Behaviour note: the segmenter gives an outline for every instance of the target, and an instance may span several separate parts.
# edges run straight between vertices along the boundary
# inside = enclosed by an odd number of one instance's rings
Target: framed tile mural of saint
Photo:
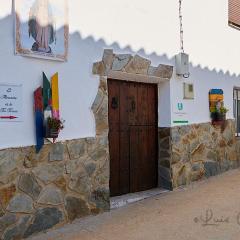
[[[19,55],[56,60],[63,61],[67,61],[68,47],[68,37],[69,33],[68,18],[68,5],[67,0],[15,0],[14,4],[15,12],[15,53]]]

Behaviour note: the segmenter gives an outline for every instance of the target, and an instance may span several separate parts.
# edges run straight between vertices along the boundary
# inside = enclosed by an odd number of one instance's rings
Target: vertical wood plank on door
[[[125,194],[130,192],[130,171],[129,164],[130,166],[129,160],[130,162],[129,153],[129,137],[128,116],[128,100],[127,102],[129,84],[127,82],[123,82],[120,86],[120,107],[119,105],[120,111],[120,162],[120,170],[119,168],[120,174],[119,172],[120,180],[120,190],[121,194]]]
[[[138,173],[139,165],[138,167],[139,161],[139,154],[140,156],[139,149],[139,130],[138,126],[131,126],[130,129],[130,192],[135,192],[139,191],[140,186],[139,177],[139,171]]]
[[[119,83],[116,81],[108,81],[109,100],[109,104],[108,109],[109,107],[109,141],[110,163],[110,195],[113,196],[121,194],[119,190],[120,186],[120,182],[119,171],[120,166],[119,155],[120,151],[119,132],[120,134],[119,127],[119,116],[120,116],[119,112],[119,108],[118,106],[113,108],[112,104],[114,100],[112,99],[115,98],[119,103]]]
[[[157,107],[158,95],[157,89],[155,85],[148,85],[148,100],[147,98],[148,106],[148,125],[157,125],[157,121],[158,111]]]
[[[138,106],[137,102],[138,96],[138,84],[136,83],[129,83],[128,92],[128,98],[127,96],[128,104],[128,121],[130,126],[138,125]]]
[[[138,121],[137,125],[148,125],[148,112],[149,107],[148,98],[148,85],[140,84],[138,86],[137,94],[138,98],[137,96],[138,115]]]

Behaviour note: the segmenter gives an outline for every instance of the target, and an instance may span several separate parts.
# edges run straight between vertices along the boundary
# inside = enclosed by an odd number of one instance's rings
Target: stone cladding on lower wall
[[[159,172],[160,180],[164,184],[161,186],[176,188],[180,186],[189,184],[192,182],[220,174],[229,170],[237,168],[240,166],[240,141],[235,136],[235,120],[227,120],[225,124],[224,128],[214,126],[210,123],[205,123],[181,126],[169,128],[159,128],[159,166],[160,164]]]
[[[109,167],[108,146],[107,137],[101,137],[97,138],[89,138],[58,143],[54,145],[50,144],[45,145],[40,154],[35,154],[35,147],[29,147],[14,149],[0,150],[0,234],[2,239],[6,240],[26,238],[33,234],[70,222],[77,218],[83,217],[92,214],[96,214],[102,211],[109,210]]]

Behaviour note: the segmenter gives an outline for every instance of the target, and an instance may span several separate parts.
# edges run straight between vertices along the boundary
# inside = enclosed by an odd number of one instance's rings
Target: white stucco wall
[[[219,89],[223,89],[224,93],[224,105],[230,111],[226,114],[228,119],[233,119],[233,90],[234,86],[240,86],[240,82],[239,77],[229,75],[222,72],[210,71],[206,69],[202,69],[199,67],[190,67],[191,76],[187,79],[178,78],[172,79],[171,84],[171,106],[172,110],[171,121],[172,125],[180,125],[178,124],[173,124],[174,120],[188,120],[189,124],[196,123],[201,123],[210,121],[209,104],[209,98],[208,94],[210,89],[218,88]],[[187,100],[183,99],[183,82],[190,83],[194,83],[194,88],[195,96],[194,100]],[[184,107],[182,111],[177,110],[177,104],[182,102]],[[176,113],[181,113],[181,111],[183,115],[179,117]]]
[[[123,0],[119,1],[105,0],[100,1],[92,0],[69,0],[69,11],[70,33],[68,62],[64,63],[14,56],[14,18],[12,14],[12,0],[0,0],[0,82],[18,84],[23,84],[24,96],[24,123],[0,123],[0,148],[23,146],[35,144],[35,136],[33,110],[33,92],[41,83],[41,72],[43,71],[49,76],[59,71],[60,83],[60,105],[62,118],[66,120],[65,128],[61,134],[60,140],[95,136],[95,124],[94,117],[90,109],[97,92],[99,78],[91,75],[92,63],[101,59],[104,48],[113,48],[115,52],[124,53],[137,52],[144,57],[151,59],[154,66],[160,63],[174,64],[173,57],[179,50],[178,0],[151,0],[147,2],[142,0]],[[227,26],[227,14],[228,0],[204,0],[200,1],[192,0],[183,0],[183,7],[185,42],[185,51],[190,54],[190,59],[193,65],[191,69],[191,77],[188,81],[194,83],[195,95],[195,100],[182,100],[182,86],[183,80],[175,77],[171,80],[171,87],[164,83],[159,91],[159,109],[160,115],[159,126],[170,126],[175,118],[174,114],[176,102],[184,102],[184,110],[190,123],[209,121],[208,102],[208,92],[210,88],[223,88],[225,95],[225,105],[230,109],[228,117],[232,118],[232,86],[240,86],[238,75],[240,71],[238,61],[240,53],[240,32]],[[227,71],[235,75],[228,75]]]

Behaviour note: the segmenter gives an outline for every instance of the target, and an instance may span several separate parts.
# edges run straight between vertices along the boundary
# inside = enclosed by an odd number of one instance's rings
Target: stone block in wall
[[[1,150],[0,153],[0,183],[5,184],[6,184],[14,180],[17,174],[17,170],[18,166],[21,166],[23,162],[23,156],[21,150],[22,149],[8,149],[6,150]]]
[[[236,148],[236,146],[229,146],[225,148],[226,150],[227,159],[230,161],[235,161],[239,160],[236,158],[238,158]]]
[[[92,73],[96,75],[104,76],[105,72],[105,67],[103,62],[101,61],[99,62],[97,62],[93,64],[93,66]]]
[[[91,180],[88,175],[83,165],[82,165],[77,168],[78,169],[72,170],[72,171],[70,175],[69,185],[68,185],[71,190],[82,195],[88,196],[90,195],[91,187]]]
[[[141,57],[139,55],[135,55],[130,61],[125,68],[125,71],[128,73],[136,74],[140,74],[147,75],[148,74],[148,70],[151,64],[151,61]]]
[[[173,187],[175,188],[184,185],[189,185],[192,179],[192,168],[190,163],[180,163],[182,162],[175,164],[172,165],[172,169]]]
[[[33,173],[34,173],[36,177],[46,184],[51,183],[57,180],[62,177],[65,171],[65,165],[61,163],[59,164],[46,164],[40,165],[36,167],[33,169]]]
[[[159,150],[158,157],[158,178],[159,178],[158,182],[158,186],[161,187],[171,190],[172,190],[172,185],[171,166],[171,153],[172,155],[171,148],[170,128],[159,128],[158,131],[158,152]]]
[[[13,184],[9,185],[11,186],[7,186],[0,188],[0,202],[3,208],[6,208],[8,205],[10,201],[13,197],[15,195],[16,191],[17,190],[15,185]]]
[[[225,128],[222,134],[223,138],[227,144],[232,141],[235,137],[235,133],[231,127],[232,126],[228,123],[227,123]]]
[[[169,150],[162,149],[164,150],[160,149],[159,150],[159,158],[162,159],[162,158],[165,159],[170,159],[171,155]]]
[[[181,151],[180,153],[178,150],[174,149],[173,151],[172,149],[171,163],[174,164],[175,164],[181,161],[182,157]]]
[[[81,157],[85,154],[86,148],[86,143],[84,139],[78,139],[80,140],[69,141],[67,144],[67,146],[69,154],[71,160],[74,159],[80,158]]]
[[[105,134],[105,132],[108,132],[108,97],[105,87],[106,89],[106,81],[100,81],[100,83],[97,95],[95,99],[91,108],[93,112],[95,117],[96,127],[96,134],[97,136],[101,136]]]
[[[39,164],[39,162],[47,162],[49,159],[49,154],[51,150],[51,148],[55,145],[53,144],[45,144],[41,150],[38,154],[36,154],[36,150],[34,146],[30,147],[22,148],[22,151],[25,158],[27,160],[33,164],[29,167],[33,167]]]
[[[219,175],[217,174],[221,173],[221,171],[219,163],[215,161],[210,160],[205,162],[204,163],[205,175],[208,179],[208,177]]]
[[[99,166],[96,172],[95,176],[93,180],[93,189],[98,189],[100,187],[107,188],[109,189],[110,170],[110,165],[109,158],[108,158],[104,161],[100,162]]]
[[[97,136],[101,136],[108,132],[109,125],[108,124],[108,98],[105,94],[103,100],[98,110],[95,114],[96,128],[96,134]]]
[[[15,225],[7,229],[5,233],[3,234],[2,238],[3,240],[7,240],[22,239],[25,232],[30,222],[32,217],[28,215],[26,216],[21,216],[18,221]]]
[[[157,77],[165,78],[170,79],[172,77],[173,73],[173,66],[165,65],[161,64],[157,67],[151,67],[148,72],[149,75]]]
[[[231,169],[235,169],[240,167],[240,160],[236,160],[238,161],[231,161],[230,163]]]
[[[104,187],[99,187],[99,188],[92,192],[91,197],[91,201],[95,203],[97,209],[104,210],[110,210],[110,194],[109,189],[103,188]]]
[[[165,158],[160,158],[159,162],[159,166],[160,166],[170,169],[171,167],[170,159],[169,158],[163,159]]]
[[[38,183],[34,175],[30,173],[24,173],[20,175],[18,183],[18,188],[22,191],[30,196],[35,200],[37,199],[42,189],[42,188]]]
[[[171,130],[171,142],[173,146],[174,146],[180,143],[181,139],[185,136],[183,134],[182,136],[179,132],[179,128],[177,127],[173,127]]]
[[[148,71],[148,75],[150,76],[154,76],[155,72],[157,71],[157,67],[151,66],[149,66]]]
[[[90,210],[88,204],[83,199],[77,198],[73,196],[66,196],[65,201],[65,208],[67,213],[68,219],[71,222],[77,218],[84,217],[90,214]]]
[[[64,200],[63,199],[63,195],[60,189],[59,189],[52,185],[47,185],[42,191],[37,202],[40,204],[51,205],[59,205],[63,204]]]
[[[164,150],[165,150],[169,151],[170,147],[170,136],[168,136],[164,138],[159,138],[159,149]]]
[[[35,214],[33,222],[27,229],[25,232],[23,237],[26,238],[32,235],[33,234],[41,232],[47,230],[64,221],[64,215],[62,211],[57,208],[49,207],[50,208],[46,208],[38,209]]]
[[[89,163],[85,163],[84,165],[87,173],[90,178],[95,172],[95,171],[97,168],[96,162],[87,162]]]
[[[33,202],[32,198],[25,194],[20,194],[20,193],[16,195],[11,199],[7,208],[7,211],[14,213],[32,213],[34,211]]]
[[[102,60],[104,65],[104,69],[105,69],[104,75],[107,76],[108,72],[111,70],[114,58],[113,50],[111,49],[105,49],[103,54],[103,58]]]
[[[197,155],[203,155],[205,150],[205,147],[203,143],[200,143],[200,141],[196,141],[194,145],[191,145],[190,143],[190,151],[192,156]]]
[[[55,161],[63,161],[64,159],[68,160],[65,157],[65,148],[64,144],[60,143],[56,143],[55,145],[54,143],[49,154],[49,160],[50,162]]]
[[[100,80],[99,87],[105,94],[106,95],[108,95],[108,77],[106,76],[100,76]]]
[[[94,161],[105,161],[108,155],[108,150],[104,148],[103,147],[98,145],[95,151],[89,153],[90,158]]]
[[[112,70],[115,71],[122,71],[124,68],[129,62],[132,58],[133,57],[129,54],[117,54],[116,56],[115,54],[114,60],[112,66]]]
[[[97,113],[99,108],[100,108],[103,102],[105,95],[104,91],[103,90],[99,88],[98,91],[98,92],[93,103],[91,108],[94,113]]]
[[[240,143],[240,139],[237,138],[236,143],[236,151],[238,155],[239,156],[240,156]],[[240,160],[240,157],[239,158],[238,156],[239,160]]]
[[[216,161],[218,161],[218,154],[216,150],[212,149],[211,149],[207,152],[206,156],[207,160]]]
[[[18,219],[16,214],[8,213],[5,214],[5,215],[0,218],[0,237],[1,237],[5,230],[10,226],[15,225],[13,224],[17,223]]]
[[[170,129],[168,128],[159,128],[158,131],[158,143],[159,157],[159,161],[169,159],[170,161],[171,154],[170,137]]]
[[[231,169],[231,164],[228,160],[224,160],[219,162],[221,172],[225,172]]]
[[[67,181],[63,175],[62,177],[61,177],[58,179],[54,181],[54,184],[60,189],[61,189],[62,192],[67,192]]]
[[[86,162],[84,161],[88,162],[87,158],[83,157],[81,158],[72,160],[67,162],[65,166],[66,172],[66,174],[71,174],[76,171],[80,168],[80,169],[82,168],[84,170],[83,162]]]
[[[170,190],[174,189],[173,188],[172,181],[171,170],[170,168],[162,167],[164,166],[159,166],[158,168],[159,186],[162,186],[160,187]]]
[[[165,127],[161,128],[159,128],[158,131],[158,137],[159,139],[163,139],[167,137],[170,137],[171,135],[171,128],[167,127],[163,128]]]
[[[30,169],[35,167],[39,165],[39,163],[41,163],[48,162],[50,159],[50,154],[53,154],[55,151],[55,144],[45,144],[41,150],[38,154],[36,154],[36,150],[34,146],[29,147],[25,147],[21,149],[24,157],[24,161],[23,164],[25,168],[29,168]],[[64,156],[65,158],[65,155]]]

